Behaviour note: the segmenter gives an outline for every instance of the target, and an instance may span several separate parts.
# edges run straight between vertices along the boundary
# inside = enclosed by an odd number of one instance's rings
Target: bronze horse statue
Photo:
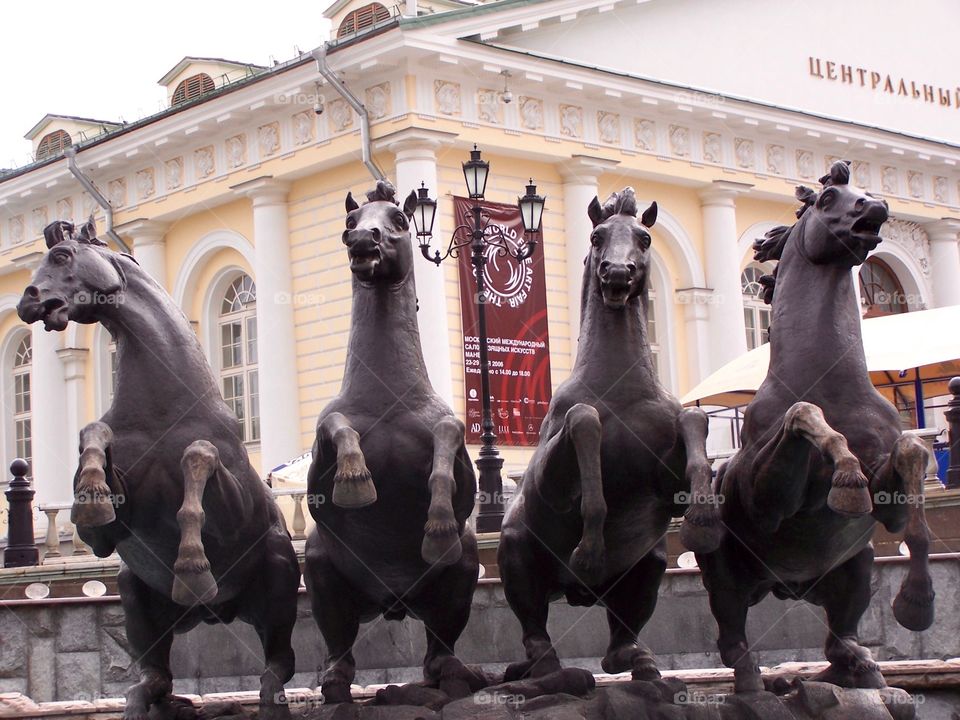
[[[722,531],[710,485],[711,469],[706,454],[707,418],[700,409],[684,409],[659,383],[647,336],[648,277],[650,266],[651,229],[658,213],[655,202],[639,217],[632,187],[612,195],[603,206],[595,197],[587,210],[593,226],[583,277],[579,350],[571,376],[557,389],[542,425],[541,439],[503,524],[498,559],[506,597],[521,624],[527,660],[508,667],[505,680],[545,676],[561,668],[547,631],[548,603],[564,594],[571,605],[604,605],[611,635],[602,667],[609,674],[632,670],[637,680],[660,677],[652,653],[638,641],[638,634],[654,611],[660,583],[666,567],[665,536],[670,519],[686,512],[682,536],[688,547],[715,549]]]
[[[870,603],[873,550],[870,540],[878,520],[890,533],[903,531],[910,552],[909,571],[892,606],[900,625],[919,632],[932,624],[934,594],[928,568],[929,533],[923,511],[923,477],[929,454],[918,437],[902,433],[899,412],[874,389],[867,371],[852,272],[881,241],[879,230],[889,215],[885,202],[849,185],[849,165],[838,161],[822,179],[821,193],[799,186],[797,196],[802,203],[795,225],[777,227],[755,243],[757,261],[779,260],[775,274],[761,279],[772,313],[769,373],[745,413],[741,449],[719,472],[717,482],[726,534],[716,552],[697,554],[719,633],[718,645],[724,665],[734,668],[737,692],[763,690],[762,678],[744,634],[748,608],[772,591],[779,599],[802,599],[825,608],[829,630],[824,651],[830,665],[817,679],[847,687],[879,688],[886,685],[869,651],[858,643],[858,622]]]
[[[308,506],[317,526],[307,539],[305,575],[315,617],[327,647],[326,669],[320,681],[325,702],[351,702],[350,686],[356,672],[352,649],[361,624],[379,617],[396,621],[408,615],[423,620],[428,640],[423,679],[456,699],[482,687],[481,676],[466,668],[454,655],[454,646],[467,623],[478,578],[478,556],[475,535],[465,522],[473,510],[477,486],[473,468],[464,444],[464,426],[432,388],[425,367],[419,336],[409,221],[417,198],[412,191],[401,210],[392,185],[381,180],[361,207],[348,193],[343,238],[353,276],[352,321],[341,391],[320,414],[308,482]]]
[[[173,686],[169,658],[174,633],[184,632],[201,622],[230,622],[237,617],[255,626],[262,643],[267,667],[261,677],[260,715],[269,719],[289,717],[282,686],[294,673],[294,655],[291,644],[300,574],[295,551],[272,496],[249,462],[236,417],[226,405],[191,324],[163,288],[128,255],[112,252],[97,237],[92,219],[78,230],[67,221],[56,221],[44,229],[48,251],[18,304],[18,314],[25,323],[43,322],[47,331],[63,331],[70,321],[103,324],[117,342],[117,384],[112,405],[100,421],[88,424],[80,433],[80,464],[75,478],[72,517],[81,537],[102,558],[116,551],[122,560],[118,580],[128,639],[140,671],[140,682],[128,689],[124,717],[128,720],[145,720],[151,705],[168,707]]]

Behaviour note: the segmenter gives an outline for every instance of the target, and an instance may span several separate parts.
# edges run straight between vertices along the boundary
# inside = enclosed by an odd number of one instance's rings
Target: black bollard
[[[949,489],[960,488],[960,377],[955,377],[950,380],[948,387],[952,397],[949,402],[945,415],[949,428],[949,464],[946,476],[945,486]]]
[[[8,531],[8,544],[4,554],[4,568],[35,566],[39,565],[39,551],[35,542],[32,509],[32,500],[35,493],[26,477],[30,467],[25,460],[18,458],[11,463],[10,470],[13,476],[5,495],[8,501],[9,526]]]

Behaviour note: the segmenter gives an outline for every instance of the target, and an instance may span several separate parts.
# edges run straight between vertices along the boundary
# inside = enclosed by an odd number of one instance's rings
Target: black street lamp
[[[430,244],[437,203],[429,197],[429,190],[422,184],[418,191],[417,206],[414,213],[414,222],[421,251],[425,258],[439,266],[448,257],[458,258],[460,249],[469,246],[477,289],[476,298],[479,336],[482,413],[482,446],[476,463],[480,473],[479,486],[482,497],[476,526],[479,532],[499,532],[502,523],[503,511],[501,470],[503,462],[496,445],[497,438],[491,410],[488,352],[485,311],[486,299],[485,269],[488,248],[495,247],[499,255],[509,255],[520,263],[533,256],[537,243],[535,235],[540,229],[545,199],[537,194],[532,178],[524,196],[517,199],[526,237],[524,244],[513,249],[499,226],[491,224],[489,215],[484,211],[483,202],[489,171],[489,163],[481,159],[481,153],[475,145],[468,161],[462,164],[468,195],[472,201],[472,223],[459,225],[454,231],[444,254],[437,250],[431,254]]]

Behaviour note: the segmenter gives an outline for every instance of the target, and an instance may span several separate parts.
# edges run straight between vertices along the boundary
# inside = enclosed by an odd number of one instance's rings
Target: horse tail
[[[174,580],[171,597],[179,605],[190,606],[211,601],[217,594],[218,588],[202,543],[201,531],[205,521],[202,501],[207,481],[217,472],[221,465],[217,448],[209,442],[199,439],[185,450],[181,461],[184,483],[183,503],[176,516],[181,535],[177,558],[174,565]]]

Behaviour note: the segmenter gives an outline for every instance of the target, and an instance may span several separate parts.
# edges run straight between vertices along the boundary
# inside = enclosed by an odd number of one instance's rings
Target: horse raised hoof
[[[461,538],[455,521],[444,522],[428,521],[425,527],[421,550],[421,557],[428,564],[445,566],[454,564],[459,561],[462,553]]]
[[[872,512],[873,504],[870,493],[868,480],[859,469],[859,462],[854,459],[857,467],[837,467],[833,475],[827,502],[829,508],[840,515],[851,517],[861,516]]]
[[[377,501],[377,492],[370,473],[366,466],[363,456],[358,453],[356,455],[348,454],[340,458],[337,471],[334,477],[334,487],[332,501],[336,506],[347,509],[354,509],[369,506]]]
[[[114,522],[116,518],[115,510],[106,481],[104,469],[90,466],[81,470],[78,484],[71,513],[71,521],[76,525],[83,527],[100,527]]]
[[[603,579],[605,568],[605,549],[602,544],[586,543],[582,540],[571,554],[569,564],[570,568],[575,575],[584,585],[591,586],[598,584]]]
[[[208,566],[204,569],[200,568],[177,568],[182,562],[178,560],[174,568],[174,580],[171,595],[172,600],[179,605],[188,606],[210,602],[215,598],[218,592],[217,583]]]
[[[720,519],[719,512],[716,505],[695,504],[689,506],[684,515],[684,521],[681,526],[680,535],[681,542],[687,549],[696,553],[708,554],[715,551],[719,546],[724,535],[724,529]]]
[[[934,618],[934,600],[935,594],[929,577],[924,581],[913,581],[908,577],[902,585],[892,605],[895,618],[902,627],[917,632],[926,630],[932,625]]]

